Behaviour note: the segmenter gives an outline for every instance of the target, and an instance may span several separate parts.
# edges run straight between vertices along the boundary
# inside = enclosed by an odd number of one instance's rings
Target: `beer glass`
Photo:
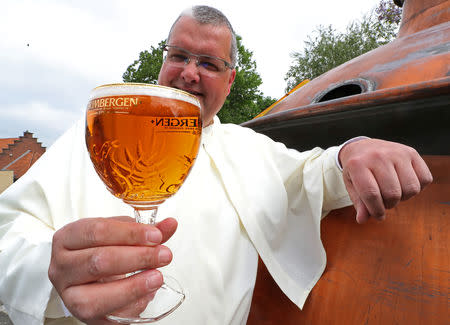
[[[154,225],[158,206],[176,193],[187,177],[196,158],[199,149],[202,126],[200,103],[196,97],[186,92],[172,88],[148,84],[125,83],[105,85],[95,88],[91,93],[86,112],[86,145],[95,169],[101,179],[112,194],[134,208],[136,222]],[[157,292],[154,298],[143,311],[136,315],[130,312],[121,311],[108,316],[109,319],[121,323],[142,323],[153,322],[166,316],[178,307],[184,299],[183,290],[173,278],[164,275],[164,284]]]

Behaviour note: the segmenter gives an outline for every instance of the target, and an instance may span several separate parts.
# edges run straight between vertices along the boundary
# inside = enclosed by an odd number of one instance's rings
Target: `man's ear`
[[[227,94],[228,96],[231,90],[231,87],[235,79],[236,74],[236,70],[234,68],[231,72],[230,77],[228,81],[228,90]]]

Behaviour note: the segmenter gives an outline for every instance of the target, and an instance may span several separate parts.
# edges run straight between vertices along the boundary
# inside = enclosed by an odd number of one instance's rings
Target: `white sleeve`
[[[47,307],[53,287],[48,277],[48,268],[50,260],[52,238],[55,231],[65,224],[71,221],[72,213],[71,201],[69,197],[70,187],[70,175],[71,165],[74,161],[73,152],[77,138],[84,133],[83,121],[81,120],[68,131],[30,168],[28,172],[6,190],[0,197],[0,298],[13,322],[19,324],[43,324]],[[59,316],[64,316],[63,311]]]
[[[80,120],[50,147],[44,155],[31,167],[27,173],[0,195],[0,300],[5,306],[14,323],[30,325],[43,324],[47,317],[56,319],[68,316],[68,312],[48,278],[48,270],[51,252],[51,244],[54,232],[67,224],[83,218],[123,215],[131,215],[132,210],[121,201],[110,194],[95,172],[85,146],[85,132],[84,117]]]

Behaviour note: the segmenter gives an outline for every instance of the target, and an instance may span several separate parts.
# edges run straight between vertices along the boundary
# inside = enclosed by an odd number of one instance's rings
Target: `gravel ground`
[[[13,325],[13,324],[6,313],[5,314],[5,310],[3,306],[3,305],[0,304],[0,325]]]

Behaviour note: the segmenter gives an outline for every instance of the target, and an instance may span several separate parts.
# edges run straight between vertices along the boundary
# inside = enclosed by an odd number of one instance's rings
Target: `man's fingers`
[[[162,234],[162,238],[161,243],[165,243],[175,232],[177,228],[178,223],[177,222],[174,218],[167,218],[156,224],[156,227],[160,230]]]
[[[93,283],[77,286],[70,287],[61,294],[66,306],[74,316],[85,322],[90,320],[101,319],[117,310],[129,309],[134,307],[138,310],[141,305],[142,299],[147,300],[150,295],[162,285],[163,281],[161,273],[156,270],[150,270],[141,272],[130,277],[119,280],[106,283]]]
[[[351,181],[354,193],[352,200],[357,202],[357,198],[362,201],[371,216],[381,219],[385,218],[385,209],[392,208],[398,204],[400,200],[406,200],[416,195],[427,185],[432,182],[432,176],[425,162],[413,148],[396,143],[374,139],[367,139],[345,144],[338,155],[344,169],[344,173]],[[365,219],[363,210],[355,203],[361,220]]]
[[[370,216],[369,212],[366,207],[362,201],[358,201],[361,203],[355,207],[356,209],[356,221],[360,224],[362,224],[368,221],[370,217]]]
[[[410,161],[406,162],[398,163],[396,166],[397,175],[398,175],[401,186],[401,200],[406,200],[416,195],[420,192],[422,187],[415,171]]]
[[[366,222],[369,218],[369,213],[363,202],[361,200],[356,192],[349,176],[348,173],[344,173],[344,182],[345,184],[351,200],[352,200],[354,207],[356,211],[356,221],[361,224]]]
[[[136,247],[126,246],[112,246],[92,248],[82,250],[72,251],[63,258],[67,259],[71,259],[71,263],[62,261],[58,264],[62,266],[59,272],[65,274],[64,280],[64,284],[58,285],[58,289],[64,289],[71,286],[97,281],[100,279],[133,272],[144,269],[150,269],[162,267],[170,263],[172,259],[172,254],[169,248],[160,245],[155,247],[135,246]]]
[[[431,173],[431,172],[423,159],[419,156],[412,160],[412,166],[415,171],[416,174],[421,187],[421,190],[426,186],[433,182],[433,177]]]
[[[156,234],[156,241],[165,241],[172,236],[177,227],[177,222],[173,219],[164,220],[157,225],[144,225],[130,222],[130,218],[122,220],[115,218],[99,218],[97,219],[83,219],[70,224],[56,232],[53,240],[52,255],[48,273],[51,281],[59,292],[70,286],[96,281],[103,278],[133,272],[137,270],[162,267],[171,262],[172,254],[167,247],[154,244],[148,240],[148,233]],[[75,239],[80,238],[79,244]]]
[[[156,225],[147,225],[129,221],[134,220],[127,217],[114,217],[112,218],[92,218],[82,219],[76,222],[67,225],[55,234],[56,236],[55,241],[62,244],[64,248],[71,250],[82,249],[101,246],[124,245],[156,245],[166,241],[173,235],[177,227],[177,221],[172,218],[165,219]]]
[[[109,217],[109,219],[120,221],[127,222],[132,222],[132,223],[136,222],[134,218],[129,216],[112,216],[114,217]]]
[[[354,197],[358,197],[363,203],[371,216],[380,219],[384,219],[385,215],[385,208],[377,181],[372,173],[372,171],[366,168],[361,168],[362,166],[357,165],[361,162],[356,160],[353,162],[349,162],[346,171],[347,177],[353,185]]]
[[[386,164],[379,164],[374,168],[373,173],[375,179],[380,192],[385,209],[389,209],[395,207],[400,201],[402,197],[402,187],[396,170],[392,164]]]
[[[162,235],[160,230],[153,226],[118,220],[113,218],[87,218],[67,225],[55,234],[54,240],[58,243],[62,243],[63,247],[70,250],[74,250],[100,246],[119,245],[155,245],[160,243],[162,239]]]

